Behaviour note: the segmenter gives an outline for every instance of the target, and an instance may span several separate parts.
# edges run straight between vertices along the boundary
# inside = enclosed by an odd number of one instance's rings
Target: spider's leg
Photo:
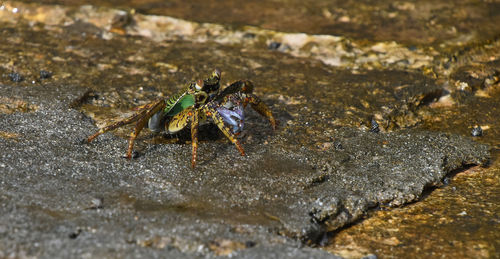
[[[228,86],[223,90],[222,91],[219,96],[226,96],[240,92],[245,93],[252,93],[254,88],[252,83],[250,81],[246,80],[241,80],[234,82]]]
[[[132,158],[132,154],[134,142],[136,138],[152,116],[165,107],[165,101],[163,100],[158,100],[147,107],[146,111],[143,116],[137,119],[138,121],[135,127],[133,132],[130,135],[126,157],[130,160]]]
[[[140,107],[140,110],[128,118],[125,119],[112,124],[104,127],[100,129],[95,133],[87,138],[87,142],[90,142],[100,135],[120,127],[134,122],[142,118],[147,111],[153,106],[158,104],[159,101],[153,103],[145,105]]]
[[[242,97],[244,106],[245,106],[249,103],[251,104],[252,108],[260,114],[268,119],[272,126],[273,130],[276,130],[277,123],[271,111],[267,105],[263,102],[257,96],[252,93],[254,88],[252,82],[247,80],[241,80],[233,83],[229,86],[222,92],[221,96],[226,96],[237,93]]]
[[[247,103],[250,103],[253,109],[259,113],[261,115],[267,118],[272,126],[273,130],[276,130],[277,123],[271,111],[267,105],[263,102],[256,95],[249,93],[244,94],[245,98],[244,99],[244,105],[245,107]]]
[[[193,109],[193,110],[188,112],[188,116],[190,116],[191,120],[191,129],[192,149],[192,167],[194,170],[194,168],[196,164],[197,155],[198,139],[198,135],[199,117],[199,113],[197,109]]]
[[[236,147],[242,156],[246,155],[242,146],[238,140],[237,141],[236,135],[233,134],[230,128],[225,125],[222,116],[215,109],[211,107],[207,106],[203,107],[203,112],[209,117],[211,117],[214,122],[218,127],[231,142],[235,144]]]

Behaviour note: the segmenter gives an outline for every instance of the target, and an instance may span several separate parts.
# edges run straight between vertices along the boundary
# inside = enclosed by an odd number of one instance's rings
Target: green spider
[[[210,118],[231,142],[235,144],[241,155],[245,155],[243,148],[236,137],[243,128],[244,114],[243,110],[249,102],[255,111],[268,119],[273,129],[276,129],[276,121],[268,106],[253,94],[253,84],[247,80],[236,81],[220,92],[220,71],[216,68],[209,78],[190,83],[188,87],[167,99],[161,99],[139,107],[137,112],[130,117],[102,128],[86,139],[88,143],[102,134],[128,124],[136,122],[134,130],[130,135],[126,157],[130,159],[132,156],[134,141],[144,127],[148,127],[151,131],[158,133],[163,131],[168,134],[173,134],[189,126],[191,130],[192,146],[192,157],[191,162],[193,169],[196,164],[198,141],[198,126]]]

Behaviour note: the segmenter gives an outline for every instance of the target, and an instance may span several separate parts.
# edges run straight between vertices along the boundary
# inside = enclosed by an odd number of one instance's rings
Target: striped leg
[[[165,107],[165,103],[164,100],[158,100],[150,105],[143,116],[139,118],[134,130],[130,135],[126,157],[130,160],[132,158],[132,154],[134,142],[136,138],[152,116]]]
[[[155,102],[141,107],[139,111],[130,117],[121,121],[119,121],[115,123],[104,127],[100,129],[94,134],[90,136],[87,138],[87,142],[90,142],[100,135],[107,132],[128,124],[132,123],[139,120],[151,109],[162,102],[163,102],[163,100],[159,100]]]
[[[273,130],[276,130],[277,123],[271,111],[267,105],[263,102],[256,96],[254,94],[248,93],[246,94],[245,95],[244,103],[245,107],[248,102],[249,102],[254,110],[258,112],[261,115],[267,118],[272,126]]]
[[[205,106],[203,109],[203,111],[207,116],[212,118],[214,122],[218,127],[224,134],[236,147],[239,151],[242,156],[246,155],[242,146],[238,140],[237,141],[236,135],[233,134],[230,128],[225,125],[223,119],[215,109]]]
[[[193,111],[190,111],[187,115],[191,117],[191,128],[192,148],[192,167],[194,170],[196,163],[197,155],[198,139],[198,135],[199,117],[199,113],[197,109],[193,109]]]
[[[249,103],[251,104],[252,108],[260,114],[268,119],[272,126],[273,130],[276,130],[277,123],[271,111],[267,105],[260,100],[257,96],[252,93],[254,88],[252,82],[247,80],[241,80],[233,83],[222,91],[221,96],[228,96],[232,94],[239,93],[242,98],[244,102],[244,107]]]

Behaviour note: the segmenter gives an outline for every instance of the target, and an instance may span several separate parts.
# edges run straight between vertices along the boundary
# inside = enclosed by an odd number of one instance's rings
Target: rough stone
[[[382,65],[352,70],[341,66],[331,66],[317,60],[266,49],[267,45],[247,45],[238,41],[224,42],[221,38],[202,41],[201,36],[217,35],[218,26],[176,21],[211,33],[193,35],[167,34],[161,29],[156,32],[164,36],[161,41],[127,33],[133,22],[126,14],[125,24],[116,25],[114,34],[106,29],[115,11],[86,7],[71,9],[54,6],[42,6],[28,5],[26,10],[50,10],[61,15],[32,16],[30,11],[0,13],[0,100],[9,100],[0,112],[0,211],[0,257],[38,256],[43,258],[64,257],[212,257],[220,254],[252,258],[268,255],[304,258],[326,258],[335,256],[310,247],[325,244],[329,233],[359,220],[369,211],[380,206],[399,206],[420,199],[427,188],[441,185],[445,176],[470,164],[487,165],[489,158],[488,146],[452,134],[406,129],[420,122],[422,108],[442,95],[444,89],[434,77],[418,71],[401,69],[415,65],[415,59],[386,70]],[[223,70],[223,83],[250,78],[256,86],[256,92],[271,108],[281,123],[275,132],[253,111],[247,110],[246,130],[241,138],[247,155],[243,158],[213,125],[200,128],[199,164],[195,170],[190,168],[191,149],[188,138],[181,136],[154,137],[146,133],[138,139],[136,149],[138,156],[130,161],[122,158],[130,128],[106,134],[87,145],[81,141],[104,125],[130,114],[131,108],[174,93],[190,80],[201,78],[217,67]],[[388,60],[401,46],[387,42],[369,46],[372,52],[358,53],[357,62],[366,56],[381,61],[374,53],[390,52]],[[19,71],[26,79],[14,84],[9,77],[10,71]],[[380,133],[370,132],[371,119],[379,124]],[[258,41],[271,32],[260,30],[254,40]],[[51,71],[53,76],[41,79],[40,71]],[[145,17],[151,19],[176,20],[168,17]],[[300,35],[279,34],[296,40]],[[494,72],[484,75],[485,80],[496,76]]]
[[[17,113],[0,116],[0,125],[23,137],[17,141],[0,138],[1,148],[8,151],[1,154],[1,222],[10,222],[6,227],[9,234],[2,237],[2,250],[10,252],[24,251],[31,255],[50,257],[56,251],[73,255],[86,251],[94,255],[105,255],[110,249],[124,255],[130,250],[143,255],[177,254],[181,251],[185,256],[207,255],[209,241],[222,238],[243,243],[250,241],[255,242],[257,251],[271,249],[278,253],[288,253],[287,248],[277,244],[295,242],[286,237],[297,238],[307,243],[319,243],[328,231],[337,229],[358,219],[369,209],[384,204],[401,205],[418,199],[425,187],[438,185],[446,174],[467,164],[486,164],[488,157],[487,147],[461,137],[440,133],[405,131],[377,134],[352,128],[337,128],[334,136],[342,142],[343,150],[330,149],[325,151],[303,146],[291,140],[300,136],[293,132],[285,131],[269,138],[268,145],[261,140],[245,145],[248,156],[240,157],[229,143],[222,141],[207,141],[202,143],[199,167],[191,171],[189,163],[190,145],[166,144],[148,145],[141,148],[143,155],[131,161],[121,158],[125,145],[124,139],[107,134],[91,144],[81,144],[81,140],[95,129],[95,125],[77,110],[69,108],[69,103],[83,95],[83,91],[62,86],[21,88],[14,86],[1,85],[2,92],[10,92],[39,106],[39,110],[29,113]],[[102,208],[88,209],[95,197],[103,197]]]

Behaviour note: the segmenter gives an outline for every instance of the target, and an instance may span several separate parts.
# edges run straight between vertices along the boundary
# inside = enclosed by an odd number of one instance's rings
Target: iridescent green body
[[[189,94],[189,88],[176,94],[175,94],[165,101],[165,108],[159,111],[152,116],[148,121],[148,128],[152,131],[157,133],[163,131],[165,123],[172,117],[184,110],[194,105],[195,105],[195,98],[193,94]]]
[[[184,93],[180,93],[179,95],[175,95],[171,98],[166,101],[166,107],[163,111],[163,113],[167,116],[173,116],[177,114],[183,110],[194,105],[195,103],[195,99],[193,95]]]
[[[195,83],[188,84],[188,87],[165,100],[164,108],[153,115],[151,117],[148,121],[148,128],[152,131],[157,133],[164,131],[167,133],[174,133],[182,129],[181,127],[176,127],[173,125],[169,125],[169,121],[176,115],[185,110],[196,105],[201,105],[205,103],[209,95],[218,91],[220,86],[219,84],[220,78],[220,71],[215,70],[210,77],[204,80],[200,80]]]

